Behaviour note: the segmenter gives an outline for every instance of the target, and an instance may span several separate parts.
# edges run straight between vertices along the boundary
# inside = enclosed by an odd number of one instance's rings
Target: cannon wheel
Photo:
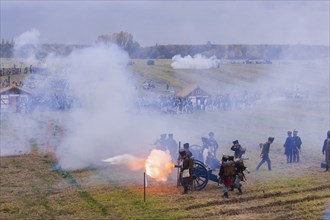
[[[194,162],[193,175],[192,173],[193,179],[192,190],[202,190],[207,185],[209,177],[208,176],[208,172],[205,166],[201,161],[197,160],[195,160]],[[182,186],[183,184],[183,182],[181,174],[180,175],[180,180]]]

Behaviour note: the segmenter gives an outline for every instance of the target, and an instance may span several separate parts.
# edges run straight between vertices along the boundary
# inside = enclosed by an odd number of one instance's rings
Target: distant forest
[[[308,59],[324,59],[329,58],[329,46],[295,45],[245,45],[241,44],[237,45],[217,45],[209,42],[203,45],[156,45],[148,47],[140,47],[138,44],[133,47],[128,48],[122,47],[123,49],[127,51],[132,59],[138,58],[143,59],[170,59],[175,55],[187,56],[188,55],[193,56],[196,54],[201,54],[207,57],[215,56],[219,59],[262,59],[266,60],[268,59],[272,60],[287,59],[297,59],[301,60]],[[36,48],[33,45],[23,48],[28,51],[32,49],[37,52],[37,57],[42,59],[49,54],[66,55],[70,54],[73,50],[88,47],[91,45],[75,45],[53,44],[44,44]],[[10,58],[14,56],[14,42],[10,41],[2,40],[0,46],[0,58]]]

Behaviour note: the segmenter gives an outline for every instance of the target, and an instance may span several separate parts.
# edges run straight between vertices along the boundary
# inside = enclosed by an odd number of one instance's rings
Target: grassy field
[[[271,65],[257,65],[223,64],[219,69],[203,70],[175,70],[170,67],[171,60],[156,60],[154,66],[146,66],[146,60],[134,60],[132,67],[134,80],[140,84],[151,79],[156,83],[156,89],[151,91],[140,90],[141,94],[166,94],[165,88],[168,83],[175,92],[192,83],[197,83],[203,88],[212,92],[220,90],[220,93],[248,91],[258,88],[264,90],[273,84],[277,90],[287,83],[285,79],[293,79],[301,74],[302,76],[298,82],[310,91],[310,97],[306,99],[290,99],[270,100],[245,109],[221,112],[199,112],[189,115],[161,115],[150,113],[168,122],[174,131],[182,131],[178,137],[183,141],[199,144],[201,136],[213,129],[220,146],[218,157],[223,153],[231,153],[230,148],[232,140],[238,139],[247,149],[246,156],[250,158],[245,162],[251,171],[247,176],[247,182],[243,183],[243,195],[237,195],[237,191],[231,192],[229,199],[222,198],[222,187],[211,181],[202,191],[194,191],[181,196],[182,188],[176,188],[176,172],[172,173],[167,182],[161,183],[149,178],[146,193],[146,203],[144,203],[143,178],[143,171],[131,171],[121,167],[97,167],[71,171],[54,170],[57,159],[52,150],[47,151],[41,150],[35,145],[29,153],[20,155],[1,157],[0,166],[0,219],[252,219],[322,219],[330,202],[330,174],[319,167],[324,158],[320,151],[329,126],[329,80],[328,76],[329,66],[315,62],[278,62]],[[294,128],[298,129],[303,141],[301,160],[300,164],[287,164],[283,150],[286,131]],[[258,144],[266,141],[268,136],[274,136],[275,140],[270,153],[273,169],[270,173],[264,164],[257,173],[254,169],[259,162],[260,150]],[[1,121],[1,131],[9,136],[10,125],[2,114]],[[9,115],[8,117],[23,117],[21,116]],[[2,139],[7,137],[2,135]]]
[[[68,172],[62,171],[52,171],[51,166],[56,160],[50,155],[42,155],[36,152],[26,155],[1,158],[1,196],[0,215],[1,219],[187,219],[229,219],[233,218],[242,219],[320,219],[324,214],[330,198],[330,190],[329,175],[320,170],[318,166],[305,168],[303,172],[294,173],[294,167],[285,172],[276,171],[273,173],[263,170],[258,173],[251,173],[243,188],[244,194],[240,196],[231,191],[229,199],[223,199],[221,189],[216,183],[209,183],[203,191],[192,192],[187,195],[181,195],[182,189],[175,187],[174,175],[168,183],[159,183],[149,180],[146,195],[146,203],[144,203],[142,173],[132,173],[132,179],[122,178],[120,173],[132,172],[118,168],[94,169]],[[137,179],[140,174],[140,181]]]

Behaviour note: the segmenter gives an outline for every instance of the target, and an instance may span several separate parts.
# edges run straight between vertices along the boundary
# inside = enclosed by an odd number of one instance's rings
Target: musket
[[[181,185],[180,180],[180,172],[178,168],[177,173],[177,187],[179,187]],[[180,152],[181,142],[179,141],[178,155],[180,155]],[[177,168],[176,166],[179,166],[177,165],[174,166]]]

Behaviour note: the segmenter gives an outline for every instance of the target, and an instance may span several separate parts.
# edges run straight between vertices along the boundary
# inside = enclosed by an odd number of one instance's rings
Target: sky
[[[152,0],[146,1],[15,1],[1,0],[1,39],[12,39],[27,31],[35,29],[40,32],[41,42],[46,43],[82,44],[93,44],[99,35],[124,31],[132,34],[135,40],[142,46],[152,46],[156,44],[164,45],[171,44],[204,44],[209,41],[214,44],[296,44],[319,45],[329,45],[329,1],[156,1]]]

